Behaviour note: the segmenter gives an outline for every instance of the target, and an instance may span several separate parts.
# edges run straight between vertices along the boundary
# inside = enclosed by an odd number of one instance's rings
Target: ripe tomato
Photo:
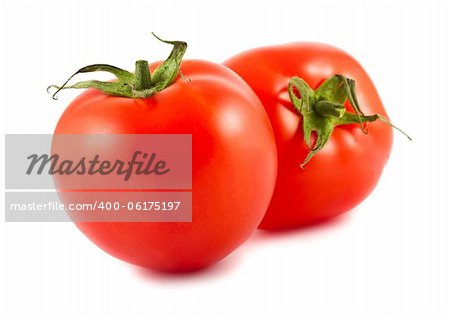
[[[269,116],[275,135],[278,151],[278,176],[275,190],[268,210],[260,226],[263,229],[279,229],[303,226],[336,216],[353,208],[366,198],[376,186],[390,153],[392,144],[392,127],[385,117],[386,113],[376,89],[370,78],[358,62],[344,51],[328,45],[312,43],[294,43],[283,45],[261,48],[244,52],[223,63],[240,75],[253,89],[261,100]],[[362,112],[375,115],[365,117]]]
[[[179,55],[173,64],[165,62],[161,67],[170,72],[167,76],[169,84],[148,96],[126,97],[109,95],[95,89],[89,89],[74,100],[63,113],[55,129],[56,134],[192,134],[192,222],[80,222],[76,225],[92,241],[107,253],[130,263],[149,268],[166,271],[186,271],[198,269],[212,264],[222,259],[244,242],[257,227],[264,215],[274,188],[277,168],[276,146],[269,119],[257,96],[239,76],[224,66],[204,61],[194,60],[182,61]],[[80,83],[74,87],[100,86],[95,81]],[[103,65],[83,69],[96,71]],[[159,80],[165,75],[156,76],[156,69],[152,77]],[[150,64],[150,69],[154,69],[162,63]],[[113,94],[116,87],[112,87],[107,93]],[[180,68],[183,77],[177,76]],[[112,67],[103,69],[117,71]],[[132,93],[128,90],[118,94]]]

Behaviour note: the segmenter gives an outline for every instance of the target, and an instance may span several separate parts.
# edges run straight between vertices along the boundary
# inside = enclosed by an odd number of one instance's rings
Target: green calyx
[[[294,76],[290,80],[288,87],[290,98],[297,111],[302,115],[303,121],[303,132],[305,141],[310,150],[307,156],[300,166],[303,168],[311,159],[317,153],[323,148],[329,139],[335,127],[342,125],[355,124],[359,124],[363,132],[367,133],[367,123],[379,120],[400,131],[410,140],[412,140],[408,135],[398,128],[390,123],[388,119],[380,114],[376,114],[367,116],[362,112],[357,100],[355,90],[355,81],[340,75],[334,75],[321,84],[316,90],[311,89],[307,83],[302,79]],[[354,112],[349,112],[343,104],[348,100]],[[312,145],[311,136],[314,131],[318,137]]]
[[[147,98],[171,85],[180,73],[180,65],[185,52],[187,48],[187,43],[180,41],[170,41],[164,40],[152,33],[161,42],[173,45],[173,48],[168,58],[158,67],[151,74],[147,60],[137,60],[134,73],[106,64],[96,64],[87,66],[80,69],[71,76],[62,86],[52,85],[48,87],[48,91],[52,88],[58,89],[53,95],[53,99],[57,99],[57,94],[64,89],[74,88],[78,89],[83,88],[95,88],[109,95],[133,98]],[[76,75],[82,73],[94,72],[101,71],[112,73],[117,79],[111,82],[106,82],[95,80],[91,80],[79,82],[72,85],[67,85],[70,80]]]

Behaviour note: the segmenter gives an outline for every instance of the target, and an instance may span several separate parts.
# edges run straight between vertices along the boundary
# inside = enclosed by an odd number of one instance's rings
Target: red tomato
[[[392,129],[381,116],[362,116],[362,113],[387,115],[372,81],[358,62],[344,51],[328,45],[312,43],[294,43],[284,45],[260,48],[242,53],[223,63],[240,75],[253,89],[261,100],[269,116],[274,131],[278,149],[278,176],[275,190],[268,210],[259,228],[264,229],[280,229],[296,227],[310,224],[339,215],[353,208],[366,198],[376,186],[390,153],[392,144]],[[362,129],[357,116],[370,123]],[[349,100],[352,96],[350,92],[356,90],[356,98],[351,104]],[[320,91],[316,89],[327,79],[330,86],[324,85]],[[291,81],[292,87],[291,96],[288,85]],[[360,113],[356,99],[360,101]],[[350,124],[339,125],[343,121]],[[331,109],[332,115],[326,115]],[[298,166],[303,162],[303,167]],[[367,135],[363,129],[367,129]]]
[[[274,188],[277,168],[276,146],[269,119],[257,96],[240,77],[224,66],[204,61],[191,60],[181,63],[181,72],[185,78],[178,77],[173,84],[149,97],[143,98],[130,98],[107,95],[95,89],[88,90],[75,99],[65,111],[57,124],[55,134],[192,134],[193,145],[192,150],[192,222],[141,222],[137,223],[121,222],[102,222],[76,223],[80,230],[92,241],[107,253],[130,263],[149,268],[166,271],[186,271],[198,269],[213,264],[229,254],[248,238],[262,220]],[[149,69],[153,69],[160,63],[151,65]]]

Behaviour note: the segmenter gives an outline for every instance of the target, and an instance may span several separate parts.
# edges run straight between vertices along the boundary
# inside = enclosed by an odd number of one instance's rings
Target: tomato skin
[[[316,43],[300,42],[283,45],[259,48],[244,52],[228,60],[224,64],[240,75],[252,88],[260,98],[270,118],[278,147],[278,177],[274,193],[266,214],[259,228],[270,230],[292,228],[316,223],[343,213],[353,208],[365,199],[376,186],[390,153],[393,139],[391,127],[379,121],[368,124],[368,134],[364,134],[358,125],[337,126],[325,147],[309,161],[303,170],[298,166],[305,158],[309,151],[303,138],[302,119],[291,103],[288,93],[288,84],[291,77],[296,76],[301,77],[314,89],[331,76],[338,74],[354,79],[356,83],[356,94],[363,112],[367,114],[378,113],[387,117],[384,107],[372,81],[362,67],[353,57],[341,50],[331,46]]]
[[[269,119],[257,96],[240,77],[222,65],[196,60],[182,62],[181,71],[188,80],[178,78],[174,84],[147,99],[136,99],[109,96],[92,89],[86,91],[73,101],[60,118],[54,134],[192,134],[193,145],[192,150],[192,222],[144,222],[134,223],[99,222],[77,223],[78,228],[99,247],[115,257],[140,266],[157,270],[177,272],[194,270],[208,266],[224,258],[248,238],[262,220],[274,188],[277,168],[276,146]],[[156,63],[149,67],[156,68]]]

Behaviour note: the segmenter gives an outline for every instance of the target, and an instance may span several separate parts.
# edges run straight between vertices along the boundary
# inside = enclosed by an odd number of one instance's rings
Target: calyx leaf
[[[400,131],[410,140],[409,136],[397,127],[391,124],[387,118],[379,114],[366,116],[362,111],[356,98],[355,85],[355,81],[351,79],[338,74],[331,77],[324,81],[315,91],[302,79],[295,76],[291,78],[288,87],[290,98],[294,106],[302,116],[303,134],[305,142],[310,149],[309,153],[305,159],[300,165],[302,168],[324,147],[331,136],[335,127],[342,125],[353,124],[359,124],[363,132],[367,133],[366,123],[379,120]],[[343,104],[348,100],[354,112],[349,112]],[[311,137],[314,132],[317,137],[313,145]]]
[[[57,95],[62,89],[77,88],[95,88],[109,95],[126,97],[131,98],[147,98],[171,85],[180,73],[180,68],[181,62],[187,48],[187,43],[180,41],[170,41],[164,40],[152,33],[161,42],[173,45],[173,48],[168,58],[151,74],[148,66],[148,62],[144,60],[140,60],[136,61],[136,68],[134,73],[106,64],[96,64],[83,67],[77,71],[61,86],[55,85],[48,86],[47,92],[52,88],[56,88],[56,92],[52,95],[53,99],[57,99]],[[95,72],[100,71],[111,73],[116,77],[116,81],[108,82],[94,80],[82,81],[71,85],[67,85],[74,76],[81,73]]]

